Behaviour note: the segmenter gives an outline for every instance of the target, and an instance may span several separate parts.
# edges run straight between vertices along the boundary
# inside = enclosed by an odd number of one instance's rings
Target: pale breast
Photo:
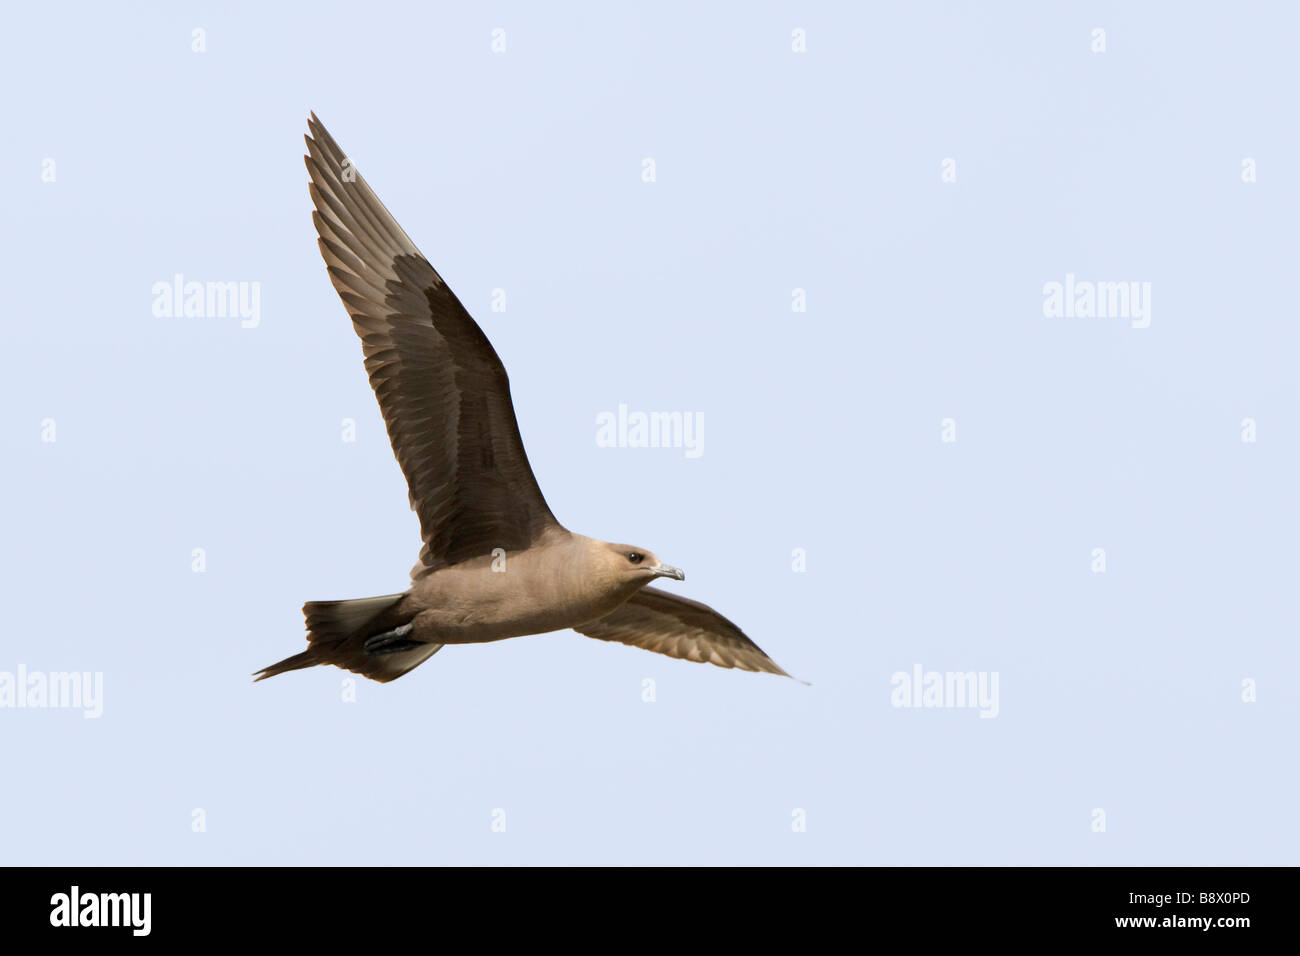
[[[416,621],[422,640],[435,638],[448,643],[484,642],[569,628],[607,614],[621,603],[627,595],[608,593],[583,581],[580,568],[575,568],[564,553],[521,553],[490,559],[479,559],[431,573],[414,584],[413,596],[423,608]]]

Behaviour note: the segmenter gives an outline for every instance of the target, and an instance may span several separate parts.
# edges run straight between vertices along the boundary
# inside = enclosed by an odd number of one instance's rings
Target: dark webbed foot
[[[381,655],[402,652],[421,646],[422,642],[407,638],[413,627],[412,623],[407,623],[391,630],[380,633],[367,638],[363,646],[366,653],[370,655]]]

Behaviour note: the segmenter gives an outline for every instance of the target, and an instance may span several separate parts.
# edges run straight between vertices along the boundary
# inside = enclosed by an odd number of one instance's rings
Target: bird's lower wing
[[[647,586],[610,614],[574,628],[580,633],[593,638],[627,644],[672,657],[691,661],[711,663],[720,667],[790,676],[781,668],[734,624],[706,605]]]

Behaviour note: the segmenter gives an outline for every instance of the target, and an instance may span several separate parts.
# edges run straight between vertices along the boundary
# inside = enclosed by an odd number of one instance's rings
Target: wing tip
[[[764,671],[777,676],[785,677],[805,686],[812,686],[811,682],[800,679],[787,672],[778,665],[771,658],[767,658],[767,662],[771,664],[771,668]]]

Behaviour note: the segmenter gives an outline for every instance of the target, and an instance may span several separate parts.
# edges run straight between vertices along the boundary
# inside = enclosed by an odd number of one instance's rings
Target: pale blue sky
[[[296,14],[269,4],[18,7],[0,41],[5,147],[0,153],[8,311],[0,381],[4,459],[1,670],[103,672],[103,713],[0,708],[0,863],[1296,863],[1297,569],[1297,11],[1281,4],[635,4],[313,4]],[[645,545],[689,575],[674,591],[712,604],[811,686],[686,663],[565,633],[444,651],[401,680],[341,700],[343,672],[324,667],[252,685],[249,673],[302,648],[301,603],[402,590],[419,538],[347,317],[325,275],[309,216],[302,138],[312,108],[484,328],[509,368],[524,443],[553,511],[573,531]],[[178,273],[199,281],[260,282],[260,322],[153,316],[151,286]],[[1150,282],[1152,323],[1043,316],[1043,284],[1076,280]],[[598,448],[596,415],[619,407],[703,415],[704,450]],[[997,673],[999,712],[891,707],[891,674],[923,670]],[[806,29],[807,53],[791,51],[792,29]]]

